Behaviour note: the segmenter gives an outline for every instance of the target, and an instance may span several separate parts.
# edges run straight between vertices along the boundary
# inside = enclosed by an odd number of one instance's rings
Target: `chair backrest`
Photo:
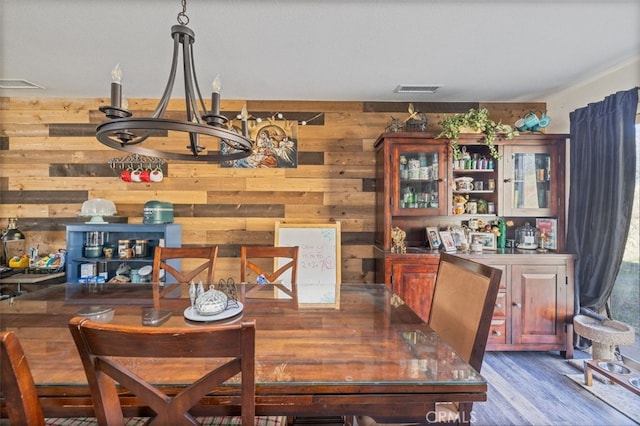
[[[473,261],[448,254],[441,253],[428,324],[475,369],[479,372],[481,368],[500,282],[502,271]]]
[[[182,283],[189,283],[197,278],[201,274],[206,272],[206,286],[213,284],[213,279],[215,270],[215,266],[218,250],[218,246],[208,246],[204,247],[156,247],[154,253],[154,260],[151,280],[153,285],[154,308],[159,309],[159,299],[172,291]],[[183,260],[194,259],[205,259],[195,268],[187,271],[175,269],[168,261],[174,259],[179,259]],[[158,285],[160,278],[160,270],[165,269],[165,273],[174,277],[177,283],[171,284],[166,284],[161,290]],[[165,281],[167,281],[168,276],[165,276]]]
[[[265,246],[241,246],[241,282],[245,283],[247,282],[251,271],[257,277],[261,275],[276,289],[280,290],[290,298],[289,301],[294,303],[297,308],[298,301],[297,274],[299,246],[287,247]],[[257,285],[251,286],[249,283],[248,287],[244,287],[246,296],[256,292],[263,286]],[[288,271],[290,271],[288,278],[290,278],[290,288],[281,282],[283,275]],[[276,263],[281,259],[287,262],[280,266]]]
[[[96,323],[86,318],[75,317],[71,319],[69,326],[82,361],[93,399],[96,416],[100,424],[123,424],[123,414],[116,386],[116,382],[134,394],[156,413],[154,424],[197,424],[196,420],[188,411],[217,386],[241,372],[241,400],[242,422],[244,426],[253,425],[255,417],[255,321],[223,326],[201,326],[193,328],[149,328]],[[168,396],[157,387],[142,378],[135,370],[145,362],[131,362],[131,358],[148,358],[152,364],[157,358],[197,358],[210,359],[203,365],[209,365],[211,369],[175,396]],[[213,358],[222,358],[223,365],[209,361]]]
[[[17,337],[12,331],[2,331],[0,335],[1,342],[0,347],[0,388],[4,396],[8,416],[11,424],[20,425],[44,425],[45,421],[33,378],[23,350]]]

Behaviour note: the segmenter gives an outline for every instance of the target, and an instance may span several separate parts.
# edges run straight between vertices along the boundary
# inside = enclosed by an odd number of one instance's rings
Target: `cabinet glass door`
[[[410,215],[441,214],[446,211],[444,180],[447,172],[444,165],[445,152],[443,148],[436,146],[413,145],[409,146],[405,145],[395,149],[393,154],[394,186],[394,199],[393,206],[396,214]]]
[[[554,181],[556,172],[553,167],[554,161],[553,151],[551,147],[511,147],[511,153],[505,158],[509,165],[505,169],[505,214],[518,215],[547,215],[555,213],[556,206]]]

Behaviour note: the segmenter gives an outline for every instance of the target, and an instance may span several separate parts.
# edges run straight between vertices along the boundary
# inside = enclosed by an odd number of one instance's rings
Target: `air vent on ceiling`
[[[3,89],[44,89],[44,87],[23,79],[0,79],[0,88]]]
[[[418,93],[431,94],[436,92],[442,85],[421,85],[399,84],[394,91],[397,93],[411,93],[415,94]]]

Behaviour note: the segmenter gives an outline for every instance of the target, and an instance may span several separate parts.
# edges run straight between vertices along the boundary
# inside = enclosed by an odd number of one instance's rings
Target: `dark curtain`
[[[576,315],[582,307],[598,312],[605,306],[610,296],[622,260],[630,224],[634,192],[636,163],[635,132],[635,118],[638,105],[638,88],[609,95],[603,101],[578,109],[570,114],[570,184],[567,229],[567,251],[576,254],[575,279]]]

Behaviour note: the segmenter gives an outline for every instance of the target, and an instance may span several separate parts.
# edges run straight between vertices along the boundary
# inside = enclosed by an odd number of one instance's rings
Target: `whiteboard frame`
[[[335,283],[331,282],[326,284],[335,284],[335,292],[334,290],[335,299],[328,302],[323,298],[320,298],[321,294],[317,300],[311,299],[311,301],[303,301],[298,297],[300,307],[317,308],[329,308],[340,309],[341,264],[341,227],[340,222],[328,223],[291,223],[276,221],[275,226],[275,246],[280,246],[280,242],[282,238],[280,231],[293,228],[304,230],[330,229],[335,231],[336,236],[335,241],[335,260],[336,270]],[[297,285],[299,293],[304,288],[305,284],[309,285],[313,285],[316,283],[305,283],[304,273],[301,274],[301,269],[299,266],[297,277]],[[299,244],[287,243],[286,246],[291,246],[296,245],[300,247],[299,256],[299,261],[304,255],[302,247],[303,241]]]

